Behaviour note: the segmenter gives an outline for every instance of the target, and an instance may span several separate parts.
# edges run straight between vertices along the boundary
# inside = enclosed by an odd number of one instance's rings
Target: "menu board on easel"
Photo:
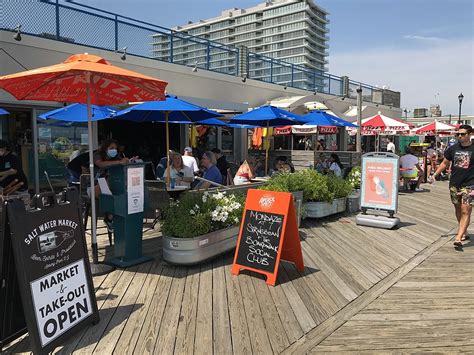
[[[288,193],[249,189],[247,194],[247,198],[233,265],[231,272],[237,276],[241,269],[245,269],[267,275],[267,284],[275,286],[280,260],[293,261],[300,272],[304,271],[304,266],[292,194]]]

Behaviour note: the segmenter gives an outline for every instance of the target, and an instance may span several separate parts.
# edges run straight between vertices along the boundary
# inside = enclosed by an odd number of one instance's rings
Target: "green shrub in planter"
[[[346,179],[352,186],[355,189],[359,189],[361,185],[361,168],[360,166],[356,166],[352,168],[348,175]]]
[[[332,193],[334,198],[341,198],[346,197],[352,192],[353,188],[353,187],[350,182],[341,178],[334,176],[328,176],[327,179],[328,188],[331,193]]]
[[[329,190],[327,181],[328,177],[320,174],[313,170],[306,169],[292,173],[284,173],[275,175],[261,188],[265,190],[284,192],[288,192],[303,191],[303,202],[312,201],[324,201],[331,202],[334,196]]]
[[[291,178],[292,174],[288,173],[280,173],[273,175],[270,180],[269,180],[260,188],[263,190],[273,191],[280,192],[292,192],[290,189],[289,181]]]
[[[242,194],[226,194],[226,192],[219,192],[211,193],[205,192],[202,194],[183,194],[179,200],[171,204],[164,212],[164,219],[162,223],[162,231],[164,235],[177,238],[192,238],[235,225],[239,223],[243,213],[245,198]]]
[[[306,191],[306,196],[305,200],[315,202],[332,202],[334,197],[333,193],[329,190],[328,180],[329,176],[321,174],[313,170],[308,170],[304,173],[308,176],[309,181],[308,183],[308,187]]]

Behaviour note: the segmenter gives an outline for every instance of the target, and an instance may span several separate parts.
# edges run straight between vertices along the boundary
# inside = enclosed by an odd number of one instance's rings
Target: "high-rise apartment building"
[[[186,65],[203,67],[228,73],[246,75],[251,78],[304,88],[324,87],[324,81],[321,74],[327,71],[328,41],[328,12],[318,6],[311,0],[273,0],[245,9],[233,8],[222,12],[221,16],[173,28],[174,34],[173,40],[167,35],[157,34],[153,36],[153,56],[158,59],[167,60],[172,56],[173,62]],[[206,44],[191,38],[186,39],[187,34],[221,43],[226,46],[238,48],[238,52],[216,47],[207,48]],[[293,67],[289,63],[298,66]]]

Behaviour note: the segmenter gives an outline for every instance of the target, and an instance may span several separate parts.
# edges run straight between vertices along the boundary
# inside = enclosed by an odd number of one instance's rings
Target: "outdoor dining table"
[[[252,182],[266,182],[271,178],[268,176],[264,177],[256,177],[249,180]]]
[[[177,199],[178,199],[181,194],[185,191],[190,190],[190,187],[184,186],[176,186],[173,188],[167,188],[166,190],[170,196],[172,198],[176,200]]]

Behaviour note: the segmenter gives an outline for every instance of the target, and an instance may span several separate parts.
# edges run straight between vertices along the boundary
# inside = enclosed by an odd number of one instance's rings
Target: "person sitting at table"
[[[408,146],[405,151],[407,153],[401,157],[400,157],[399,161],[401,173],[402,178],[407,179],[417,179],[417,182],[415,190],[419,192],[424,190],[419,187],[421,183],[423,176],[422,172],[423,172],[422,168],[420,167],[418,157],[412,154],[412,149]]]
[[[240,166],[235,175],[234,180],[233,178],[234,185],[240,185],[250,183],[251,178],[252,179],[256,177],[255,176],[252,166],[246,159]]]
[[[199,169],[197,160],[194,156],[192,147],[185,147],[183,153],[182,157],[184,165],[190,168],[193,172],[194,173],[198,173]]]
[[[265,169],[265,165],[264,161],[261,160],[263,159],[257,159],[255,165],[254,172],[256,177],[264,177],[266,174]]]
[[[4,140],[0,140],[0,186],[3,188],[8,188],[12,186],[11,183],[15,181],[16,190],[23,191],[28,190],[28,184],[26,176],[23,171],[20,160],[17,155],[12,152],[8,143]]]
[[[67,165],[67,174],[68,174],[67,178],[69,185],[73,185],[80,182],[80,176],[83,174],[89,174],[89,152],[88,151],[81,153],[69,161]],[[98,152],[96,151],[93,153],[95,154]]]
[[[215,155],[216,157],[216,165],[220,172],[223,177],[226,176],[227,176],[227,170],[229,167],[228,163],[226,159],[226,156],[222,154],[221,150],[217,148],[215,148],[211,150]]]
[[[315,169],[317,172],[321,173],[321,174],[325,172],[328,167],[328,165],[324,153],[321,153],[317,155]]]
[[[331,153],[329,160],[329,166],[326,170],[327,173],[331,173],[338,177],[342,177],[342,172],[343,166],[338,155],[335,153]]]
[[[283,159],[282,157],[278,157],[280,158],[277,158],[273,166],[273,170],[271,171],[271,175],[279,174],[284,173],[288,173],[292,172],[291,166],[288,163],[287,165],[286,159]]]
[[[155,171],[156,178],[160,180],[160,179],[164,179],[164,173],[167,167],[167,161],[168,157],[166,156],[165,156],[160,159]],[[169,151],[168,155],[171,156],[174,152],[173,150],[169,150]]]
[[[190,188],[190,184],[194,181],[194,173],[192,169],[184,164],[181,154],[174,152],[170,157],[171,162],[170,169],[170,178],[175,180],[175,186],[182,186]],[[168,173],[168,168],[166,168],[164,174],[165,179]]]
[[[205,169],[203,178],[209,181],[200,181],[195,187],[195,189],[207,189],[213,185],[212,182],[219,184],[214,186],[222,185],[223,181],[223,178],[219,170],[216,165],[216,159],[214,153],[210,152],[211,151],[207,151],[202,154],[201,164]]]
[[[281,156],[279,159],[282,161],[284,169],[287,170],[288,168],[290,173],[294,173],[295,171],[295,170],[294,166],[292,162],[288,160],[286,156]]]

